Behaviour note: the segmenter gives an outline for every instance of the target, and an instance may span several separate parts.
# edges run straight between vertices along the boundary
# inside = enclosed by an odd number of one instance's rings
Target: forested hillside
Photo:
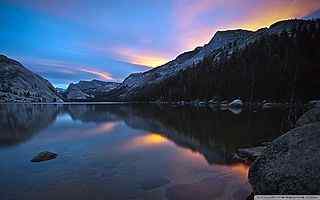
[[[195,64],[191,67],[181,71],[174,76],[155,84],[150,84],[142,88],[133,95],[130,96],[130,100],[146,101],[155,100],[171,101],[190,100],[208,100],[214,97],[219,97],[223,99],[230,99],[238,97],[248,101],[272,100],[275,101],[286,101],[299,100],[304,101],[319,98],[320,84],[320,35],[319,20],[298,26],[294,30],[284,31],[278,34],[265,35],[241,48],[237,48],[236,44],[230,43],[229,46],[236,50],[231,53],[221,48],[219,59],[216,59],[216,55],[209,56],[199,63]]]

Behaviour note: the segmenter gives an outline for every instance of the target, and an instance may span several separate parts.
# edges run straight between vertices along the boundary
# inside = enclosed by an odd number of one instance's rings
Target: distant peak
[[[217,35],[223,34],[221,35],[228,34],[235,34],[248,33],[252,33],[253,31],[241,29],[235,29],[233,30],[220,30],[216,32],[216,36]]]
[[[255,32],[251,31],[239,29],[235,29],[237,30],[229,30],[221,31],[217,31],[214,36],[208,44],[209,48],[215,50],[213,49],[218,49],[227,45],[230,43],[236,42],[237,40],[241,40],[247,38],[252,34]]]
[[[8,59],[8,57],[2,54],[0,54],[0,60],[7,59]]]

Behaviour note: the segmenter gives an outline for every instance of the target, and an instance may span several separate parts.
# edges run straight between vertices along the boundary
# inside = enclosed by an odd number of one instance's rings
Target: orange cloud
[[[82,68],[79,70],[85,72],[96,75],[102,79],[103,80],[114,80],[114,79],[111,75],[110,73],[101,71],[97,71],[96,69],[92,69]]]
[[[297,18],[301,18],[319,9],[320,9],[320,1],[316,0],[293,0],[291,1],[271,1],[267,4],[256,7],[249,10],[244,20],[234,23],[233,26],[240,28],[252,30],[256,30],[260,28],[266,27],[278,21],[283,20]]]
[[[234,29],[240,29],[257,30],[257,29],[269,26],[274,23],[281,20],[296,18],[300,18],[320,9],[320,0],[274,0],[262,1],[258,0],[254,1],[246,0],[231,0],[227,1],[219,0],[199,0],[195,1],[191,0],[179,1],[177,0],[174,5],[174,15],[176,19],[176,23],[178,28],[177,32],[180,33],[179,37],[183,39],[179,41],[181,52],[193,49],[198,46],[202,46],[210,40],[215,32],[219,30]],[[210,19],[212,16],[212,22],[201,24],[200,16]],[[226,16],[221,15],[217,17],[214,14],[223,11]],[[232,15],[228,15],[227,13],[233,13]]]
[[[112,132],[115,128],[116,127],[121,123],[118,122],[108,122],[104,123],[98,126],[97,127],[93,132],[100,133],[107,133]]]
[[[170,57],[169,59],[168,56],[166,56],[146,50],[136,50],[126,47],[121,47],[119,48],[115,48],[113,51],[114,54],[122,60],[124,60],[127,62],[134,64],[143,65],[151,67],[156,67],[166,63],[166,62],[170,61]]]
[[[190,0],[186,0],[184,1],[178,0],[174,2],[174,15],[177,19],[178,23],[176,24],[182,29],[190,27],[194,22],[196,19],[198,15],[203,14],[208,11],[214,8],[219,6],[224,1],[220,0],[196,0],[198,1]]]

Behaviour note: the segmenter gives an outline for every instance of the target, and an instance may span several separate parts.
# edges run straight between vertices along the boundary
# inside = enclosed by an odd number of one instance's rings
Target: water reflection
[[[0,147],[14,145],[25,141],[29,139],[36,134],[41,130],[46,128],[54,122],[60,111],[60,106],[48,105],[36,105],[18,104],[14,104],[10,105],[0,104],[0,131],[1,129],[0,138]]]
[[[216,111],[205,108],[180,108],[152,105],[34,105],[27,104],[7,105],[1,104],[0,111],[0,159],[7,162],[0,162],[0,185],[2,189],[0,193],[0,199],[86,199],[167,199],[171,200],[184,199],[244,199],[250,192],[250,187],[247,181],[248,165],[230,163],[230,157],[237,148],[253,145],[275,138],[288,128],[287,115],[287,110],[272,110],[253,112],[242,110],[242,112]],[[30,163],[29,159],[43,149],[59,153],[58,159],[35,165]]]
[[[170,141],[165,137],[160,134],[151,132],[137,137],[136,137],[130,141],[129,142],[127,145],[127,148],[131,149],[138,148],[142,148],[151,147],[153,148],[160,145],[164,145],[168,143]]]
[[[98,134],[105,134],[114,130],[119,124],[123,122],[130,127],[155,133],[136,138],[132,143],[137,146],[138,145],[150,146],[167,142],[168,139],[178,145],[200,153],[206,158],[209,163],[227,163],[231,155],[237,148],[256,145],[262,142],[271,140],[287,130],[288,125],[286,121],[287,112],[283,110],[269,110],[257,112],[241,111],[243,112],[213,111],[205,108],[201,109],[164,107],[153,105],[136,105],[132,106],[128,105],[36,105],[21,104],[17,105],[0,105],[0,125],[1,129],[0,142],[0,146],[13,145],[27,140],[33,135],[38,133],[43,129],[45,129],[57,119],[62,120],[69,117],[73,120],[85,123],[94,123],[97,125],[82,130],[80,134],[71,129],[69,134],[64,134],[71,138],[94,136]]]

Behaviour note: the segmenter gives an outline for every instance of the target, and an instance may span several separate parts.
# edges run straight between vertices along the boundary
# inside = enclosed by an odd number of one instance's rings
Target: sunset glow
[[[93,74],[98,76],[99,78],[100,76],[100,79],[107,81],[113,80],[114,79],[110,76],[112,75],[107,72],[100,72],[93,69],[90,69],[82,68],[81,71]]]
[[[84,79],[117,80],[121,81],[131,73],[144,71],[151,67],[160,66],[173,59],[183,52],[192,50],[209,42],[217,30],[242,29],[256,30],[260,28],[269,26],[276,21],[294,18],[304,18],[313,13],[320,13],[320,0],[231,0],[226,1],[220,0],[186,0],[124,1],[120,3],[114,0],[106,1],[93,0],[89,2],[84,0],[51,1],[47,0],[2,0],[0,4],[0,16],[3,20],[0,35],[1,42],[0,53],[27,62],[23,62],[27,67],[43,76],[55,85],[64,85]],[[46,61],[39,64],[39,60]]]
[[[156,67],[164,64],[169,61],[170,61],[170,59],[165,57],[166,56],[157,55],[156,53],[148,52],[142,52],[136,51],[132,49],[126,48],[118,48],[115,52],[117,56],[121,59],[126,61],[127,62],[139,65],[144,65],[150,67]]]
[[[125,148],[133,149],[140,148],[156,147],[170,143],[169,142],[169,140],[161,135],[157,133],[148,133],[148,134],[136,137],[125,146]]]

